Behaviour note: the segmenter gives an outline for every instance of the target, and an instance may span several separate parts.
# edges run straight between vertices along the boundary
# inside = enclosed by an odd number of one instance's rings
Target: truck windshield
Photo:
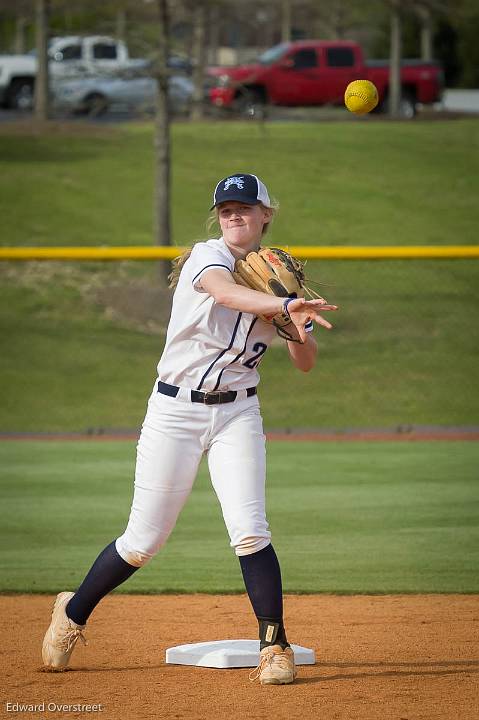
[[[289,47],[289,43],[282,43],[271,48],[266,51],[258,57],[257,62],[263,65],[270,65],[279,60]]]

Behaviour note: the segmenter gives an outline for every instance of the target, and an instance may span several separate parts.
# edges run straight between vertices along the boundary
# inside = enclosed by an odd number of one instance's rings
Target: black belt
[[[205,392],[194,390],[189,390],[191,402],[200,403],[208,405],[220,404],[232,402],[236,400],[238,394],[237,391],[217,391]],[[157,390],[162,394],[172,397],[176,397],[180,389],[179,387],[158,381]],[[249,397],[256,395],[256,387],[246,389],[246,396]]]

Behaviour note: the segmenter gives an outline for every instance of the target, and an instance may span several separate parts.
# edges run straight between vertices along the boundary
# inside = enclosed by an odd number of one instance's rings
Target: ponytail
[[[169,287],[171,289],[175,289],[182,269],[185,263],[190,256],[193,248],[193,246],[189,246],[180,256],[177,256],[172,262],[172,272],[168,275]]]

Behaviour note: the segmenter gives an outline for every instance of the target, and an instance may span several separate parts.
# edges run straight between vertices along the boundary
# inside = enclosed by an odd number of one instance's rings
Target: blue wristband
[[[285,299],[283,303],[283,312],[287,317],[291,319],[290,314],[288,310],[288,306],[290,302],[297,298],[295,298],[289,297]]]

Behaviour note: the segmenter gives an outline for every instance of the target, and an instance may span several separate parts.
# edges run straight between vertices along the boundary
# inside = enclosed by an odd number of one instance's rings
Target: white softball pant
[[[270,543],[271,536],[265,514],[265,443],[258,399],[254,396],[229,403],[208,406],[180,398],[174,398],[154,392],[150,398],[137,449],[134,495],[128,525],[123,535],[116,540],[116,548],[121,557],[130,564],[137,567],[144,565],[165,544],[192,489],[202,455],[206,452],[212,485],[220,502],[231,545],[238,556],[258,552]]]

